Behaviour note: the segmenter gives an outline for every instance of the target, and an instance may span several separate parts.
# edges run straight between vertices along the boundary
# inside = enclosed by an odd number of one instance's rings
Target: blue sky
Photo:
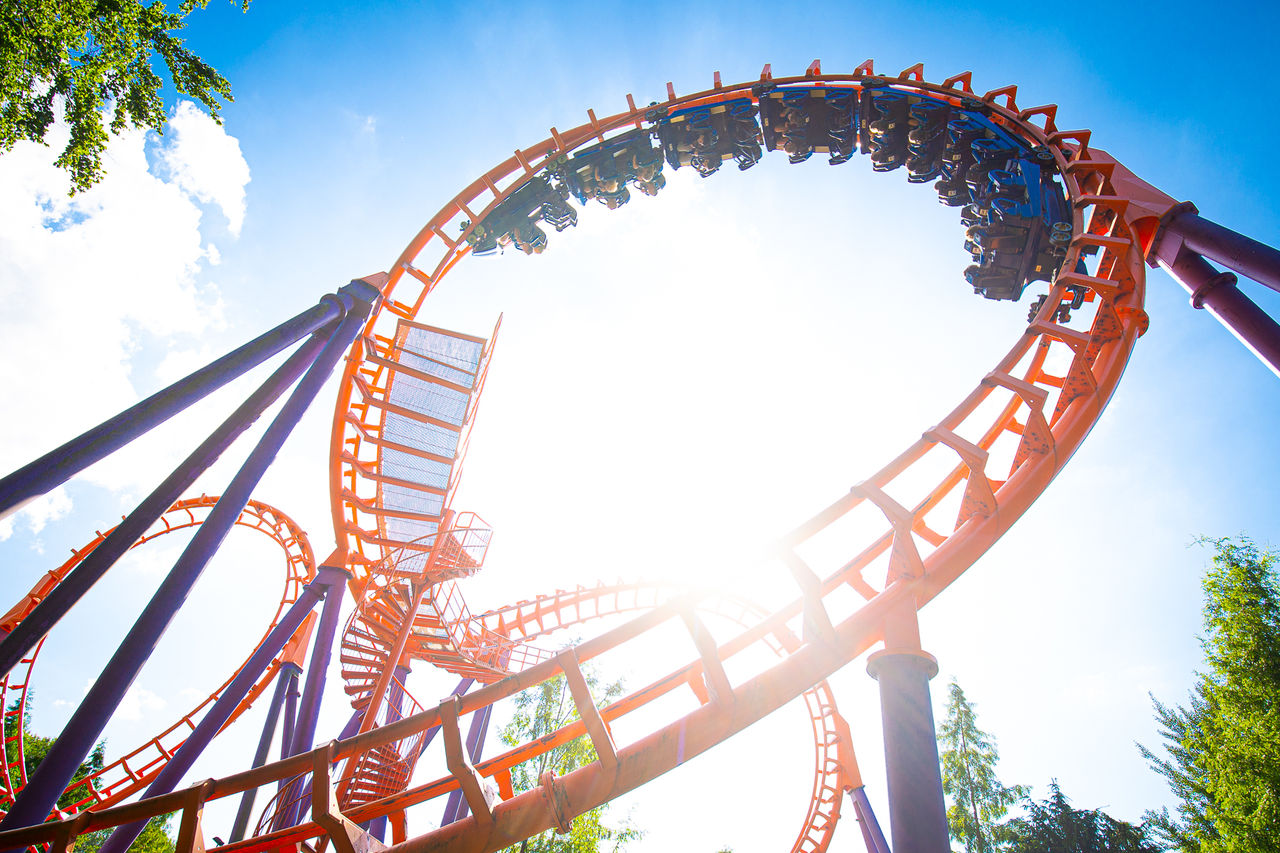
[[[234,84],[221,134],[186,116],[164,140],[137,141],[99,195],[65,209],[32,151],[0,158],[0,266],[5,386],[44,416],[5,427],[3,460],[11,468],[360,275],[388,266],[424,221],[474,176],[559,126],[661,97],[669,80],[680,93],[756,76],[766,61],[779,73],[798,73],[816,57],[826,70],[849,70],[870,56],[882,72],[922,62],[931,81],[970,69],[980,90],[1017,82],[1021,106],[1058,102],[1060,126],[1092,128],[1094,142],[1169,194],[1196,202],[1203,215],[1275,246],[1280,240],[1271,145],[1276,120],[1260,105],[1277,12],[1260,4],[1073,12],[1040,7],[1009,18],[955,4],[736,4],[312,4],[254,4],[247,15],[221,2],[192,17],[189,43]],[[664,576],[737,564],[895,455],[965,395],[1019,331],[1026,305],[985,303],[964,291],[961,225],[928,191],[858,160],[835,171],[815,162],[792,167],[768,159],[755,169],[699,181],[680,171],[664,194],[615,211],[585,210],[579,229],[552,237],[547,255],[468,260],[429,304],[426,322],[485,335],[500,310],[506,316],[458,507],[480,511],[498,530],[488,569],[468,584],[473,606],[489,607],[593,578]],[[996,547],[922,614],[923,642],[943,666],[933,692],[940,705],[948,678],[959,680],[1002,747],[1004,780],[1043,787],[1053,777],[1078,804],[1132,819],[1169,799],[1132,744],[1156,741],[1147,692],[1169,702],[1183,698],[1198,660],[1199,576],[1208,556],[1191,538],[1244,533],[1277,544],[1277,381],[1158,270],[1149,274],[1150,322],[1109,410],[1059,480]],[[798,826],[809,784],[802,718],[731,742],[620,806],[649,834],[639,848],[776,849]],[[127,510],[230,394],[129,457],[68,485],[43,526],[19,519],[0,545],[9,599]],[[230,615],[226,596],[259,580],[231,566],[202,585],[184,627],[166,638],[134,719],[114,722],[109,744],[123,748],[176,716],[182,691],[198,692],[220,664],[182,654],[260,632]],[[142,552],[47,646],[36,681],[40,730],[54,733],[100,661],[76,636],[124,631],[122,602],[141,597],[160,560]],[[258,494],[304,523],[321,555],[332,545],[324,487],[332,393],[326,393]],[[833,680],[875,802],[884,802],[875,687],[856,661]],[[29,213],[43,205],[93,226],[44,243]],[[196,770],[193,779],[242,767],[251,751],[252,734]],[[761,822],[675,818],[694,791],[715,815],[748,808]],[[425,702],[453,685],[416,673]],[[334,734],[344,713],[333,692],[325,721]],[[1278,295],[1245,285],[1274,314]],[[274,559],[244,543],[240,561]],[[670,542],[679,542],[687,564],[670,565]],[[851,820],[835,843],[857,846]]]

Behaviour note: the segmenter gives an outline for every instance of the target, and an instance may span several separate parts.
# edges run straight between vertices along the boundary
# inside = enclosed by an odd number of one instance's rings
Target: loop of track
[[[84,796],[59,814],[66,817],[89,807],[100,808],[115,804],[144,788],[157,775],[195,727],[202,713],[214,703],[238,672],[240,668],[188,713],[150,740],[67,789],[83,790]],[[254,650],[258,648],[289,605],[296,601],[304,585],[316,575],[315,557],[306,534],[293,520],[268,504],[250,500],[234,524],[264,533],[283,548],[287,564],[280,604]],[[0,700],[18,722],[14,750],[5,750],[5,767],[0,779],[0,809],[7,810],[26,782],[21,743],[21,727],[30,677],[43,638],[30,655],[0,681]],[[56,569],[47,573],[0,621],[0,628],[11,632],[54,588],[110,534],[110,530],[97,532],[94,538]],[[205,496],[177,501],[130,549],[170,533],[201,525],[217,502],[218,497]],[[277,657],[234,711],[227,726],[245,712],[272,681],[281,663]]]
[[[978,97],[966,72],[938,84],[925,83],[919,64],[895,76],[876,75],[869,61],[850,74],[821,74],[816,62],[805,76],[773,79],[774,85],[882,85],[959,103],[961,98],[980,98],[993,121],[1030,144],[1050,151],[1072,209],[1072,233],[1066,260],[1043,307],[1007,353],[960,404],[895,459],[782,539],[777,554],[801,590],[798,598],[718,646],[699,630],[691,599],[663,605],[554,658],[512,668],[510,676],[408,719],[206,786],[199,796],[209,800],[286,778],[310,766],[321,774],[333,763],[454,720],[445,746],[460,754],[456,716],[478,711],[647,634],[683,614],[697,650],[692,661],[602,709],[604,723],[618,719],[656,697],[698,680],[703,687],[699,708],[629,744],[613,744],[598,726],[591,734],[603,759],[524,793],[510,791],[510,767],[589,731],[586,722],[576,723],[545,739],[520,745],[471,769],[463,759],[449,776],[351,810],[344,816],[357,823],[396,812],[462,787],[474,814],[392,847],[398,851],[452,850],[483,853],[508,847],[638,787],[731,736],[795,698],[880,642],[899,613],[915,611],[957,578],[1020,517],[1073,455],[1112,396],[1137,337],[1145,330],[1143,253],[1152,234],[1113,158],[1091,148],[1089,131],[1059,131],[1054,106],[1018,108],[1015,86],[1001,87]],[[425,297],[467,252],[465,239],[448,236],[464,218],[474,224],[554,157],[628,126],[643,127],[646,113],[629,100],[627,110],[552,136],[517,153],[466,188],[429,221],[390,271],[384,302],[350,352],[335,414],[330,473],[335,528],[363,587],[374,567],[389,555],[368,536],[370,505],[362,496],[360,464],[376,464],[376,448],[366,443],[368,409],[352,396],[354,387],[378,328],[418,314]],[[726,677],[722,662],[786,630],[802,640],[771,668],[735,684]],[[307,824],[223,847],[227,850],[265,850],[326,834],[325,827]],[[929,453],[949,460],[943,475],[913,499],[900,496]],[[1054,313],[1069,285],[1092,294],[1094,309],[1066,323]],[[713,88],[681,98],[670,92],[663,110],[726,94],[747,97],[756,81],[724,87],[717,78]],[[820,573],[809,567],[806,549],[824,537],[849,555]],[[841,523],[861,508],[885,516],[876,532],[842,529]],[[480,796],[476,775],[496,781],[504,799],[491,805]],[[49,828],[14,832],[14,840],[44,837]],[[88,829],[122,819],[109,812],[96,815]],[[158,798],[147,809],[173,809],[179,800]],[[481,623],[458,610],[461,627]],[[1075,270],[1086,253],[1092,258],[1084,273]]]
[[[1092,427],[1118,381],[1137,336],[1144,330],[1142,245],[1123,214],[1124,202],[1108,184],[1110,159],[1090,152],[1088,131],[1059,131],[1054,106],[1018,109],[1015,86],[988,91],[981,99],[995,123],[1033,145],[1051,151],[1072,205],[1072,240],[1062,270],[1026,332],[955,410],[889,464],[784,539],[780,555],[804,590],[806,615],[832,625],[823,603],[835,589],[852,588],[866,601],[874,601],[897,582],[912,586],[910,607],[917,610],[966,569],[1013,523],[1056,475]],[[383,302],[365,329],[366,342],[353,345],[335,414],[331,466],[331,493],[335,527],[356,571],[372,572],[391,555],[386,545],[362,532],[377,525],[368,501],[359,500],[362,472],[377,467],[377,447],[360,439],[374,429],[372,409],[352,395],[356,377],[378,378],[362,360],[380,328],[418,315],[426,297],[467,252],[466,237],[486,215],[551,161],[626,127],[643,128],[645,117],[708,98],[748,97],[757,81],[724,87],[717,78],[713,89],[682,97],[671,96],[655,108],[638,110],[628,95],[629,110],[601,120],[590,110],[590,122],[521,150],[464,189],[421,229],[390,271]],[[816,62],[803,77],[772,79],[767,69],[761,78],[775,85],[886,85],[959,104],[976,97],[969,74],[956,75],[940,85],[926,83],[918,65],[894,77],[876,77],[869,62],[850,75],[822,75]],[[802,548],[865,503],[884,515],[883,531],[851,548],[854,557],[819,575],[803,560]],[[914,500],[902,500],[897,486],[908,481],[929,453],[951,454],[954,461],[941,480]],[[1097,305],[1090,319],[1069,324],[1054,314],[1069,285],[1086,290]],[[462,610],[454,623],[452,657],[465,650],[471,633],[479,626],[515,640],[507,625],[472,618]],[[994,450],[1003,450],[1009,470],[987,470]],[[1087,273],[1078,272],[1078,263],[1087,251],[1100,256]],[[436,591],[454,601],[459,589],[450,582]],[[883,620],[868,640],[879,638]]]
[[[1091,153],[1086,132],[1057,130],[1055,106],[1018,109],[1015,86],[988,91],[981,99],[991,118],[1010,133],[1051,151],[1073,207],[1073,238],[1063,269],[1072,271],[1086,250],[1101,253],[1093,274],[1059,274],[1041,311],[1013,347],[951,414],[887,466],[791,535],[786,545],[797,547],[865,502],[886,516],[882,534],[867,541],[845,570],[850,584],[868,599],[883,585],[863,576],[863,569],[888,551],[891,575],[922,576],[924,558],[937,551],[946,565],[932,568],[917,607],[929,600],[973,562],[1018,517],[1061,468],[1097,418],[1115,386],[1146,317],[1141,311],[1144,277],[1140,243],[1119,232],[1129,224],[1114,212],[1123,200],[1104,191],[1112,163]],[[467,252],[466,233],[552,159],[623,128],[644,126],[646,112],[667,110],[710,97],[750,97],[754,81],[725,87],[717,80],[714,89],[670,99],[654,108],[634,109],[590,122],[526,148],[474,181],[438,212],[410,243],[390,271],[383,302],[350,352],[335,412],[330,475],[334,527],[361,582],[391,555],[387,542],[367,532],[376,527],[377,509],[366,497],[368,471],[377,467],[379,446],[364,439],[377,430],[377,410],[361,401],[356,388],[376,381],[384,369],[366,357],[398,319],[417,317],[427,296]],[[821,84],[860,87],[869,81],[954,102],[976,97],[967,73],[937,85],[924,82],[920,65],[893,77],[874,77],[869,62],[850,75],[811,73],[798,77],[769,79],[776,86]],[[953,458],[951,470],[921,496],[905,500],[895,495],[895,484],[911,481],[929,452]],[[1091,324],[1056,322],[1053,313],[1068,285],[1084,288],[1097,301]],[[988,470],[988,460],[997,442],[1017,444],[1009,471]],[[459,601],[454,585],[444,584],[433,594]],[[461,604],[455,625],[475,624]],[[465,634],[453,638],[455,647],[480,644]],[[465,221],[473,223],[457,240],[448,235]],[[490,668],[492,680],[508,668]],[[983,404],[998,409],[992,419]]]

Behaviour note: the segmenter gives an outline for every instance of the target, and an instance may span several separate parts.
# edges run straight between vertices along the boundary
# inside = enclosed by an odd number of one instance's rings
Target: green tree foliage
[[[1011,821],[1007,827],[1010,833],[1009,853],[1161,853],[1164,849],[1152,840],[1146,826],[1138,826],[1114,819],[1100,810],[1081,810],[1071,808],[1068,798],[1064,796],[1055,780],[1050,783],[1050,796],[1041,802],[1027,801],[1025,816]]]
[[[1216,549],[1213,561],[1203,580],[1205,670],[1199,673],[1187,706],[1166,706],[1152,698],[1169,758],[1161,758],[1145,747],[1138,748],[1164,778],[1180,801],[1175,818],[1166,811],[1146,815],[1168,845],[1188,853],[1270,853],[1280,845],[1280,586],[1276,577],[1276,553],[1260,551],[1251,540],[1205,540]]]
[[[1008,836],[1007,828],[1000,823],[1011,805],[1026,795],[1030,789],[1020,785],[1005,787],[996,776],[995,769],[999,758],[994,739],[977,727],[975,709],[956,682],[950,683],[946,717],[939,729],[938,738],[944,792],[949,800],[947,815],[952,838],[961,843],[967,853],[992,853],[1001,849]]]
[[[70,132],[69,141],[55,162],[70,173],[73,192],[87,188],[103,177],[101,156],[108,142],[107,126],[116,135],[129,126],[163,132],[167,119],[161,92],[163,82],[152,67],[155,56],[162,58],[177,92],[201,102],[216,121],[220,110],[219,97],[232,101],[229,84],[218,72],[185,47],[178,34],[185,26],[187,17],[194,9],[206,7],[208,0],[181,0],[174,12],[161,0],[144,3],[139,0],[6,0],[0,4],[0,152],[8,152],[20,139],[43,143],[61,103]]]
[[[515,746],[550,734],[580,718],[565,679],[559,676],[519,694],[515,699],[516,712],[511,722],[500,730],[501,740],[508,746]],[[601,821],[607,805],[574,818],[569,834],[561,835],[551,830],[529,839],[519,847],[509,848],[509,853],[620,853],[628,843],[641,837],[641,831],[627,824],[614,829]],[[596,760],[597,755],[588,737],[584,735],[511,769],[513,788],[518,792],[536,787],[542,774],[549,770],[559,777]],[[601,690],[597,676],[588,671],[583,673],[598,705],[603,706],[622,694],[622,681],[614,682]]]
[[[22,755],[26,776],[29,780],[51,749],[54,739],[31,732],[31,696],[23,712]],[[129,849],[135,853],[174,853],[175,845],[169,838],[166,831],[173,815],[168,815],[150,821]],[[104,767],[105,742],[99,742],[73,776],[74,781],[81,780]],[[109,837],[112,830],[105,829],[78,836],[75,843],[76,853],[95,853]],[[5,751],[10,763],[16,761],[18,718],[17,714],[9,713],[4,716]],[[82,786],[78,788],[71,787],[60,797],[57,804],[59,808],[69,808],[89,794]],[[9,712],[17,708],[17,700],[9,706]],[[19,779],[12,780],[15,785]]]

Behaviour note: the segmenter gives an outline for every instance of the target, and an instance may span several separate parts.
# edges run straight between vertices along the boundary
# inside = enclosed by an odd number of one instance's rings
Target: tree
[[[151,66],[156,55],[162,58],[177,92],[198,100],[219,122],[219,97],[232,101],[229,82],[186,47],[178,34],[185,26],[187,14],[206,6],[209,0],[181,0],[176,11],[168,11],[164,0],[96,2],[81,0],[8,0],[0,5],[0,153],[10,151],[19,140],[43,143],[60,107],[70,128],[69,142],[54,163],[70,173],[73,193],[87,188],[104,177],[101,158],[109,139],[104,123],[117,135],[128,126],[163,131],[168,118],[160,93],[164,83]],[[242,0],[242,9],[247,9],[249,0]]]
[[[944,792],[950,800],[947,816],[952,838],[964,845],[965,853],[992,853],[1001,849],[1008,831],[1000,822],[1008,812],[1008,807],[1027,794],[1029,789],[1020,785],[1006,787],[996,778],[995,769],[999,757],[994,739],[977,727],[974,708],[956,682],[949,684],[949,695],[946,717],[939,729],[938,737]]]
[[[511,722],[500,730],[501,739],[507,746],[515,746],[550,734],[580,717],[568,688],[566,679],[560,675],[517,695],[515,699],[516,712]],[[509,853],[594,853],[605,850],[620,853],[628,843],[642,836],[642,832],[628,825],[615,828],[603,824],[602,817],[607,805],[582,814],[573,820],[569,834],[562,835],[549,831],[529,839],[520,846],[509,848]],[[517,792],[537,787],[544,772],[549,770],[559,777],[596,760],[597,756],[588,736],[584,735],[512,768],[512,785]],[[584,670],[584,676],[598,705],[605,705],[622,694],[622,682],[618,680],[600,691],[598,677]]]
[[[22,717],[22,754],[26,777],[30,779],[51,748],[55,740],[31,732],[32,699],[29,695]],[[129,848],[132,853],[174,853],[175,846],[166,833],[172,814],[150,820],[141,834]],[[73,776],[73,781],[79,781],[104,767],[105,741],[98,743]],[[77,853],[96,853],[113,831],[104,829],[77,836],[75,846]],[[9,763],[17,758],[18,715],[9,712],[4,718],[5,748]],[[57,804],[60,809],[69,808],[89,794],[84,788],[70,788],[60,796]],[[18,706],[16,701],[7,709],[11,712]]]
[[[1201,540],[1215,547],[1213,562],[1203,579],[1205,671],[1199,672],[1187,706],[1167,706],[1152,698],[1169,758],[1159,758],[1140,744],[1141,752],[1167,781],[1180,802],[1177,819],[1164,812],[1147,814],[1164,842],[1189,853],[1261,853],[1275,850],[1280,833],[1280,588],[1276,574],[1276,553],[1260,551],[1249,538]]]
[[[1012,838],[1008,853],[1160,853],[1164,848],[1153,841],[1146,825],[1138,826],[1115,819],[1097,809],[1089,811],[1073,809],[1054,779],[1050,784],[1050,796],[1041,802],[1027,801],[1027,816],[1011,821],[1007,826]]]

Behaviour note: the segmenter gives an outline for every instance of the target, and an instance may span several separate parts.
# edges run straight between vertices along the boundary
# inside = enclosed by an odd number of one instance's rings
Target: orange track
[[[60,813],[64,818],[89,807],[100,808],[115,804],[149,785],[194,728],[203,712],[215,702],[237,673],[238,669],[203,701],[160,734],[71,787],[84,790],[82,799]],[[250,500],[234,524],[262,532],[279,544],[286,555],[286,571],[280,604],[254,650],[261,644],[289,605],[296,601],[302,587],[314,577],[316,570],[313,552],[306,534],[292,519],[265,503]],[[11,632],[80,562],[110,534],[111,529],[100,533],[63,564],[42,577],[25,597],[0,619],[0,628]],[[136,548],[163,535],[201,525],[219,498],[205,496],[177,501],[131,548]],[[39,646],[0,682],[0,695],[6,708],[17,703],[13,712],[21,722],[27,696],[31,671],[43,640]],[[227,726],[247,710],[272,681],[282,662],[299,653],[300,636],[309,632],[309,621],[271,664],[229,718]],[[21,749],[21,730],[19,726],[11,762],[6,750],[6,767],[0,782],[0,808],[7,809],[26,781]]]
[[[469,616],[452,583],[431,587],[427,603],[450,622],[444,649],[425,648],[423,657],[434,662],[509,671],[508,677],[408,718],[274,764],[144,802],[92,814],[77,824],[54,824],[0,834],[4,846],[20,846],[182,808],[179,851],[195,843],[202,802],[312,771],[312,823],[224,846],[223,850],[266,850],[327,834],[343,852],[362,842],[356,824],[461,789],[473,814],[468,818],[395,844],[394,850],[496,851],[567,821],[672,769],[795,698],[880,642],[895,650],[918,650],[914,614],[968,568],[1021,516],[1075,453],[1115,390],[1136,340],[1146,328],[1144,255],[1171,200],[1135,177],[1108,155],[1090,147],[1090,132],[1058,129],[1055,105],[1020,109],[1013,85],[982,94],[992,119],[1012,133],[1051,152],[1073,209],[1072,236],[1063,270],[1074,270],[1083,253],[1093,252],[1085,274],[1065,271],[1056,278],[1044,307],[1006,353],[955,408],[893,460],[779,541],[776,557],[799,588],[799,598],[717,646],[695,612],[697,597],[670,602],[548,660],[522,640],[577,618],[582,596],[553,597],[480,617]],[[417,317],[428,294],[466,253],[465,235],[452,237],[463,219],[475,223],[552,158],[646,120],[629,95],[627,111],[585,124],[520,150],[459,193],[419,232],[390,271],[380,309],[351,350],[335,411],[330,473],[335,529],[355,575],[352,586],[359,602],[385,583],[378,574],[402,545],[381,536],[377,492],[379,409],[360,388],[376,383],[384,366],[365,359],[391,337],[397,320]],[[583,719],[538,742],[524,743],[473,768],[462,751],[460,718],[561,673],[567,676]],[[332,797],[332,764],[396,744],[435,725],[441,725],[450,775],[344,811]],[[597,713],[578,664],[637,640],[675,617],[685,621],[696,657]],[[816,61],[803,76],[774,79],[767,65],[760,79],[786,85],[830,83],[860,87],[867,78],[953,101],[977,97],[968,72],[931,85],[918,64],[895,76],[876,75],[870,60],[850,74],[823,74]],[[510,768],[585,732],[601,758],[563,778],[545,778],[532,791],[512,791]],[[698,708],[628,744],[614,744],[610,724],[658,697],[692,685]],[[781,647],[783,659],[759,675],[734,683],[722,663],[748,649]],[[723,87],[717,73],[714,88],[680,98],[669,88],[665,109],[712,97],[750,96],[751,82]],[[1085,288],[1092,301],[1065,325],[1051,318],[1068,285]],[[479,657],[496,643],[506,646],[507,657]],[[817,563],[834,546],[847,556],[832,563]],[[790,646],[777,640],[789,634],[800,641]],[[928,475],[936,459],[944,474]]]

